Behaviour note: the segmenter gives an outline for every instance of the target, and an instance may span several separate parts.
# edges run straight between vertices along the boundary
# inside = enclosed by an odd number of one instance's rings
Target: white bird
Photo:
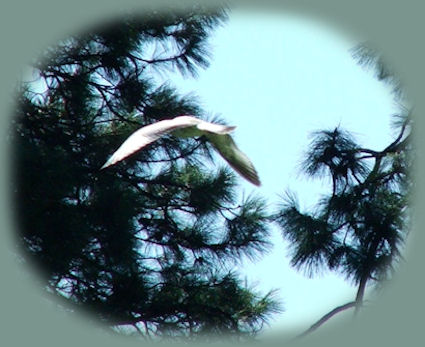
[[[247,156],[239,150],[231,136],[229,135],[236,127],[217,124],[204,121],[192,116],[184,115],[171,119],[159,121],[141,128],[130,135],[101,168],[103,169],[113,165],[135,153],[151,143],[157,140],[162,136],[169,133],[179,137],[196,137],[205,136],[206,138],[235,171],[254,185],[260,186],[261,184],[256,170]]]

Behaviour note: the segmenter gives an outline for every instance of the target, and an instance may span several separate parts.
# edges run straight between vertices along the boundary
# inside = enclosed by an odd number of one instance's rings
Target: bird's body
[[[192,116],[179,116],[172,119],[164,120],[143,127],[132,134],[126,140],[101,168],[102,169],[106,168],[115,164],[140,150],[149,144],[157,140],[164,135],[170,133],[178,137],[196,137],[205,136],[206,138],[233,169],[250,182],[258,186],[261,184],[259,180],[258,175],[253,165],[247,156],[239,150],[229,133],[233,131],[236,127],[223,125],[207,122]]]

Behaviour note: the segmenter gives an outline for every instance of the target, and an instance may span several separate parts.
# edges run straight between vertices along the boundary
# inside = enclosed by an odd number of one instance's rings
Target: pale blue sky
[[[177,76],[162,76],[167,80],[171,79],[182,94],[191,93],[196,94],[205,110],[213,115],[218,115],[232,125],[238,125],[233,137],[238,145],[252,160],[260,175],[262,185],[259,189],[242,180],[241,187],[245,195],[255,193],[267,198],[271,208],[275,208],[279,200],[278,195],[289,189],[297,193],[301,207],[312,207],[326,188],[326,182],[311,181],[298,174],[298,165],[309,142],[309,134],[315,130],[333,128],[338,125],[354,133],[362,145],[377,150],[383,149],[391,141],[393,133],[390,124],[390,115],[396,113],[397,109],[388,87],[375,79],[372,72],[366,71],[355,62],[349,50],[357,43],[354,39],[322,23],[298,16],[245,13],[230,13],[229,21],[212,35],[213,58],[209,68],[200,72],[198,79],[184,78]],[[286,310],[272,321],[270,331],[301,332],[332,309],[354,299],[356,288],[345,282],[343,278],[329,273],[314,279],[310,279],[290,268],[287,246],[278,229],[274,228],[272,238],[274,250],[257,262],[246,261],[240,270],[251,284],[258,284],[255,288],[263,293],[275,288],[280,288],[279,296]]]

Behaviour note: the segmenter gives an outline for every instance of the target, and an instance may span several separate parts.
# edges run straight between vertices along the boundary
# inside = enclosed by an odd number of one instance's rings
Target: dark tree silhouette
[[[407,111],[395,116],[394,124],[396,133],[394,141],[381,151],[361,147],[349,133],[338,127],[334,129],[315,132],[313,138],[301,167],[308,176],[315,178],[331,177],[329,194],[324,195],[313,211],[301,211],[294,193],[288,193],[275,217],[285,238],[290,241],[291,263],[295,268],[305,271],[311,276],[325,268],[344,274],[346,278],[357,285],[357,295],[353,301],[336,308],[324,316],[300,336],[310,333],[338,312],[354,307],[357,312],[364,300],[365,289],[368,284],[379,284],[391,277],[397,263],[401,259],[402,246],[407,235],[409,222],[408,209],[408,194],[412,184],[408,174],[411,166],[411,149],[410,139],[411,117]],[[397,99],[402,95],[398,80],[390,77],[390,70],[382,66],[383,62],[379,55],[371,56],[373,50],[360,46],[354,51],[362,64],[371,63],[379,72],[378,77],[393,85]]]
[[[271,294],[260,295],[245,285],[231,269],[232,262],[243,256],[257,257],[268,248],[268,218],[263,200],[253,196],[238,202],[235,176],[228,168],[212,169],[207,164],[215,158],[203,139],[162,138],[138,154],[107,170],[98,170],[130,133],[142,126],[181,114],[194,114],[201,118],[209,118],[192,99],[180,96],[170,85],[159,85],[155,76],[177,68],[182,74],[195,75],[198,68],[208,66],[207,34],[227,18],[224,9],[212,13],[197,7],[184,13],[151,13],[141,18],[127,17],[98,31],[70,37],[48,49],[34,63],[37,80],[22,83],[19,93],[19,106],[14,125],[16,215],[20,225],[19,243],[24,260],[38,264],[46,291],[69,309],[84,308],[115,331],[151,336],[195,337],[204,332],[250,336],[255,334],[278,307]]]

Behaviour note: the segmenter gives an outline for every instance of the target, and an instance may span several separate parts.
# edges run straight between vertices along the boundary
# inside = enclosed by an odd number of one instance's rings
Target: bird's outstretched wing
[[[253,165],[247,156],[239,150],[229,133],[233,131],[235,127],[206,122],[195,117],[186,115],[167,120],[163,120],[143,127],[132,134],[126,140],[101,168],[102,169],[106,168],[115,164],[140,150],[147,145],[157,140],[162,136],[173,131],[174,135],[184,137],[201,136],[205,135],[208,140],[233,169],[237,171],[240,175],[255,185],[260,186],[261,184],[257,173]]]
[[[208,132],[219,134],[226,134],[232,131],[235,127],[221,125],[207,122],[192,116],[185,115],[173,118],[175,119],[164,120],[145,126],[130,135],[118,149],[100,169],[103,169],[113,165],[135,153],[151,143],[157,140],[162,136],[168,133],[176,131],[176,135],[186,137],[201,136]]]
[[[153,142],[157,140],[162,136],[168,133],[177,128],[185,127],[189,126],[193,126],[193,124],[183,124],[175,122],[175,118],[170,120],[163,120],[143,127],[139,129],[129,136],[101,168],[102,169],[106,168],[115,164],[140,150],[144,147]]]
[[[232,168],[236,171],[243,177],[253,184],[257,186],[261,185],[258,174],[255,168],[250,160],[237,146],[231,136],[227,134],[225,135],[208,134],[207,137],[209,141]]]

